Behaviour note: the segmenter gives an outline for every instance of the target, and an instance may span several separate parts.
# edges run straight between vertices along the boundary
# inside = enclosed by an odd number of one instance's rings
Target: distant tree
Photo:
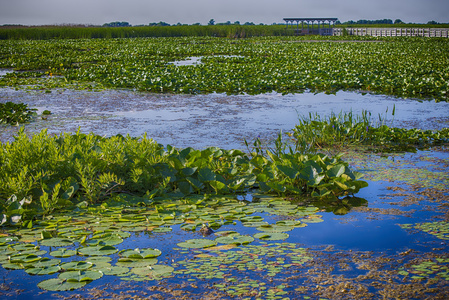
[[[397,18],[394,22],[394,24],[403,24],[404,22],[402,20],[398,19]]]
[[[210,22],[209,20],[208,25],[215,25],[215,20],[214,19],[210,19]]]
[[[439,23],[433,20],[431,21],[430,21],[426,24],[431,25],[435,25],[439,24]]]
[[[244,25],[256,25],[252,22],[245,22]]]
[[[235,25],[240,25],[240,22],[239,21],[235,21],[234,24]]]
[[[195,23],[191,25],[197,26],[201,25],[201,23]]]
[[[112,23],[107,23],[103,24],[103,27],[130,27],[131,25],[127,22],[110,22]]]

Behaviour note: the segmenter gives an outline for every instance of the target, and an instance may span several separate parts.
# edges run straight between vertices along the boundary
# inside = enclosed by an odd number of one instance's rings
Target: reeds
[[[292,35],[295,33],[290,30],[285,30],[285,26],[281,25],[215,25],[211,26],[195,25],[183,25],[181,26],[153,26],[131,27],[118,27],[114,28],[108,27],[79,27],[63,26],[41,27],[0,28],[0,40],[35,40],[58,39],[81,39],[104,38],[126,38],[149,37],[170,37],[193,36],[209,36],[218,37],[241,38],[263,36],[275,36]]]

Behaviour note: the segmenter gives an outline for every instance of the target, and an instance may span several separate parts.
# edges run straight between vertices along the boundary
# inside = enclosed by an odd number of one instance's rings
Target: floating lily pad
[[[43,258],[37,262],[32,264],[33,267],[45,267],[54,266],[60,264],[61,260],[57,259],[51,259],[44,257],[46,258]]]
[[[90,262],[80,261],[73,261],[75,262],[70,262],[62,264],[61,267],[63,269],[69,271],[82,270],[86,270],[92,267],[94,263]]]
[[[293,230],[294,227],[292,226],[274,225],[263,225],[258,227],[257,226],[257,230],[267,232],[284,232]]]
[[[70,282],[77,282],[92,281],[101,278],[103,275],[103,273],[99,271],[93,270],[89,270],[85,271],[69,271],[61,273],[58,277],[60,279],[66,280]]]
[[[96,270],[100,271],[105,275],[123,275],[129,272],[130,269],[128,267],[118,266],[108,266],[110,267],[106,267],[96,268]]]
[[[135,259],[152,258],[157,257],[161,255],[161,251],[157,249],[148,248],[144,249],[139,249],[137,248],[133,250],[123,250],[119,252],[119,255],[123,257],[131,258]]]
[[[205,248],[215,246],[217,243],[215,241],[206,239],[191,239],[184,242],[183,242],[176,244],[180,247],[187,248]]]
[[[269,223],[265,221],[259,221],[257,222],[243,222],[242,225],[246,227],[257,227],[267,225],[269,225]]]
[[[43,246],[56,247],[63,247],[67,246],[72,245],[74,244],[74,240],[69,239],[65,238],[60,238],[54,237],[56,238],[44,239],[38,242]]]
[[[4,263],[6,264],[2,264],[2,266],[4,269],[17,270],[24,269],[24,267],[22,263]]]
[[[168,226],[163,226],[155,228],[152,231],[152,232],[157,233],[162,233],[171,232],[172,230],[172,228]]]
[[[93,246],[91,247],[87,247],[79,249],[78,252],[83,255],[90,256],[97,256],[110,255],[115,253],[119,251],[115,248],[111,246]]]
[[[65,248],[60,248],[60,249],[50,252],[50,256],[51,255],[55,257],[60,257],[64,258],[73,256],[77,254],[78,253],[74,250],[69,250]]]
[[[59,279],[51,279],[40,282],[38,285],[39,288],[50,291],[65,291],[74,290],[82,287],[86,285],[88,283],[86,282],[75,282],[63,280],[58,278]]]
[[[282,232],[274,232],[270,233],[258,233],[254,234],[254,238],[257,238],[263,240],[271,240],[269,241],[278,240],[284,240],[288,238],[289,236],[289,234]]]
[[[89,245],[99,245],[103,246],[107,245],[111,246],[120,244],[124,241],[123,240],[118,234],[102,234],[104,235],[96,236],[95,236],[86,243]]]
[[[235,244],[237,245],[248,244],[254,241],[254,238],[250,236],[238,235],[228,235],[226,236],[221,236],[216,238],[215,240],[217,243],[226,244]]]
[[[174,270],[174,268],[170,266],[164,265],[153,265],[151,266],[134,268],[130,271],[133,273],[142,276],[149,276],[154,278],[170,276]]]
[[[119,259],[116,264],[118,266],[131,268],[138,267],[143,267],[156,264],[158,261],[158,260],[154,258],[142,259],[121,258],[120,258]]]
[[[40,267],[29,268],[25,270],[28,274],[33,275],[48,275],[56,273],[60,271],[61,269],[60,267],[55,265],[56,266]]]

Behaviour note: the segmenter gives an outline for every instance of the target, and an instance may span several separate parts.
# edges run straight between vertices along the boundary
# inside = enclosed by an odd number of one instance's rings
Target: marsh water
[[[262,270],[243,268],[230,271],[236,280],[249,283],[253,289],[246,293],[227,293],[225,289],[214,288],[214,284],[221,284],[225,281],[228,290],[237,290],[235,282],[183,273],[166,279],[137,282],[123,280],[116,276],[105,276],[78,290],[58,293],[42,291],[36,286],[40,282],[56,275],[32,276],[21,270],[0,270],[3,282],[0,294],[9,299],[90,298],[124,298],[126,294],[144,298],[159,297],[174,299],[212,299],[232,298],[291,299],[361,299],[378,298],[383,294],[387,299],[394,298],[400,291],[408,298],[420,299],[425,296],[449,294],[448,255],[448,188],[449,154],[446,148],[433,148],[410,153],[378,154],[346,153],[344,157],[354,169],[364,173],[369,185],[355,196],[362,199],[358,205],[347,205],[342,212],[340,204],[312,203],[319,208],[322,222],[311,223],[306,227],[293,229],[286,240],[265,243],[257,240],[251,244],[267,247],[284,243],[307,249],[313,258],[312,262],[301,267],[289,266],[282,274],[267,277]],[[62,90],[49,93],[0,89],[0,101],[23,102],[41,112],[48,109],[53,113],[44,120],[39,118],[24,127],[29,134],[47,129],[49,133],[74,132],[93,132],[102,136],[123,135],[140,136],[144,134],[162,144],[183,147],[203,148],[213,146],[229,149],[245,149],[244,140],[253,141],[258,137],[267,142],[275,138],[280,131],[289,132],[301,117],[316,113],[323,117],[335,113],[352,111],[356,115],[365,110],[370,112],[374,122],[381,116],[390,126],[407,128],[440,129],[449,126],[449,103],[423,102],[355,92],[339,92],[335,95],[305,93],[284,95],[275,93],[259,95],[183,95],[151,94],[120,90],[99,92]],[[163,254],[158,261],[180,267],[187,260],[200,261],[217,254],[203,250],[180,252],[176,245],[183,240],[202,237],[199,233],[182,231],[179,225],[171,225],[172,232],[148,233],[134,233],[116,248],[129,249],[148,247],[160,249]],[[234,230],[247,235],[254,235],[258,230],[238,223],[221,226],[220,230]],[[1,142],[12,141],[18,127],[1,126],[0,137]],[[414,273],[421,262],[435,262],[440,272]],[[261,213],[265,221],[272,223],[279,220],[279,216]],[[437,290],[425,289],[431,279]],[[422,224],[429,224],[432,230],[422,230]],[[263,282],[264,289],[249,279]],[[404,276],[397,273],[406,271],[412,275]],[[251,195],[244,200],[252,201]]]
[[[223,94],[195,95],[180,95],[152,94],[118,90],[95,92],[62,90],[49,93],[18,91],[10,89],[1,89],[0,96],[1,101],[25,102],[29,107],[37,108],[39,113],[48,109],[53,113],[45,120],[39,119],[25,127],[27,132],[37,132],[47,127],[50,133],[75,132],[79,129],[84,133],[93,132],[102,136],[123,135],[140,136],[144,134],[162,144],[169,144],[173,146],[202,148],[213,146],[229,149],[242,149],[246,138],[249,142],[260,136],[267,139],[275,137],[281,130],[285,132],[292,130],[300,117],[306,117],[311,113],[324,117],[336,113],[353,111],[354,115],[361,114],[363,110],[370,111],[374,123],[379,121],[379,115],[391,126],[409,128],[436,129],[447,127],[449,103],[422,102],[392,98],[386,96],[345,92],[339,92],[335,95],[315,94],[308,93],[283,95],[276,93],[257,95],[229,95]],[[1,141],[10,140],[12,134],[17,131],[17,127],[3,127],[0,136]]]

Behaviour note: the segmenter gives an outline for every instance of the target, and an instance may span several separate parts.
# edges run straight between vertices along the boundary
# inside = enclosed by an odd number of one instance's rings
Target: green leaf
[[[212,240],[202,239],[191,239],[184,242],[181,242],[177,244],[179,247],[186,248],[206,248],[214,246],[217,244],[216,242]]]
[[[283,173],[291,179],[295,179],[298,173],[298,170],[295,169],[288,166],[279,165],[275,166]]]
[[[86,271],[67,271],[60,274],[59,274],[58,278],[72,282],[79,282],[92,281],[101,278],[103,275],[103,273],[99,271],[93,270],[88,270]]]
[[[326,172],[327,176],[332,178],[333,177],[339,177],[343,174],[344,174],[346,169],[344,165],[342,163],[331,168]]]
[[[39,288],[50,291],[65,291],[74,290],[82,287],[86,285],[88,283],[86,282],[70,282],[57,278],[59,279],[50,279],[40,282],[38,285]]]
[[[198,179],[203,182],[206,182],[216,180],[216,176],[214,172],[208,168],[203,168],[199,170],[198,175]]]

